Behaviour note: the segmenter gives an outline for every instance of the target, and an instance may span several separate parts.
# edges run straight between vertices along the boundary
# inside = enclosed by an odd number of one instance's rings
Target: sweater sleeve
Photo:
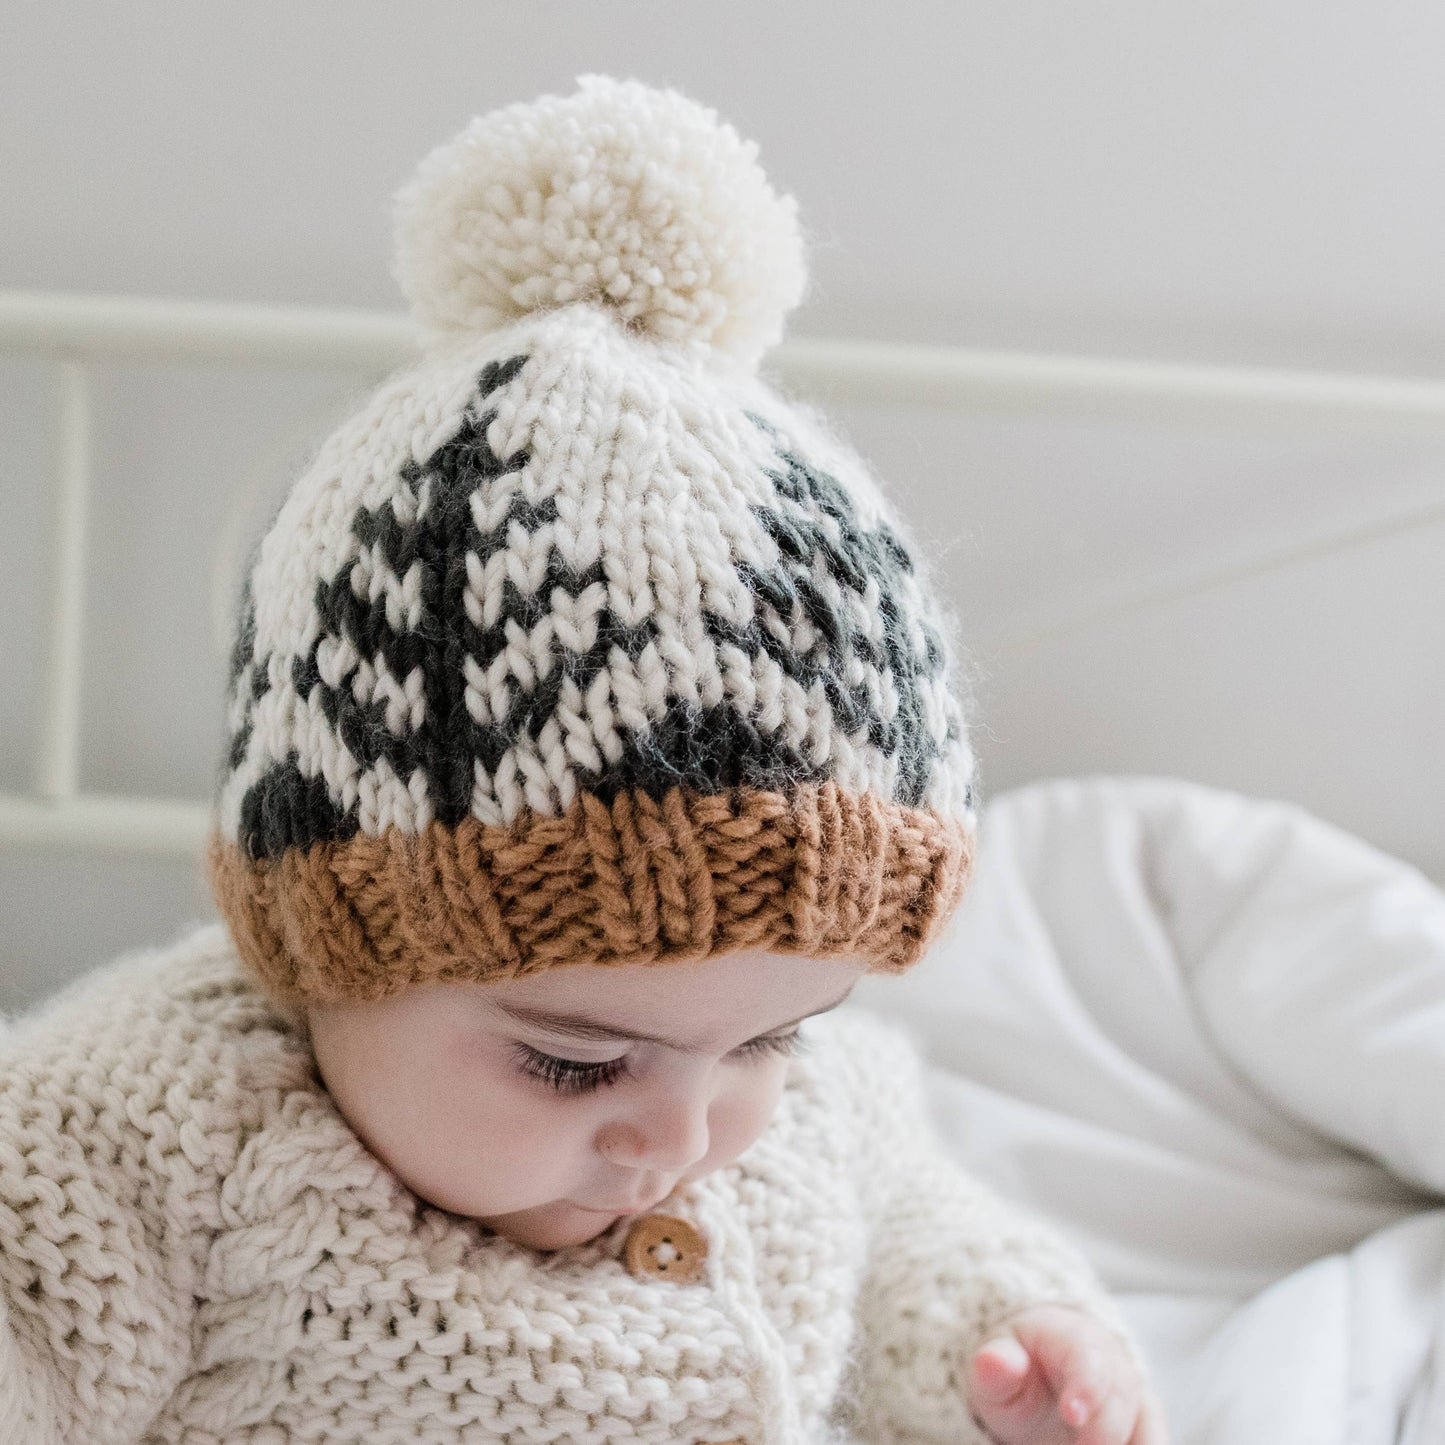
[[[218,1166],[235,1139],[212,1129],[214,1075],[223,1063],[207,1044],[204,1011],[221,1003],[217,988],[204,980],[205,961],[163,981],[145,957],[100,970],[15,1027],[0,1045],[0,1421],[24,1423],[13,1438],[35,1445],[136,1445],[190,1367],[194,1297],[205,1259],[207,1217],[216,1208]]]
[[[1121,1336],[1136,1362],[1141,1358],[1122,1317],[1083,1256],[1043,1219],[974,1180],[949,1157],[930,1129],[920,1057],[904,1034],[880,1021],[856,1013],[837,1017],[837,1035],[855,1141],[854,1157],[868,1238],[868,1260],[859,1299],[852,1404],[864,1437],[875,1445],[969,1445],[990,1440],[971,1414],[965,1391],[969,1363],[976,1350],[1003,1327],[1009,1316],[1030,1305],[1058,1302],[1088,1311]]]

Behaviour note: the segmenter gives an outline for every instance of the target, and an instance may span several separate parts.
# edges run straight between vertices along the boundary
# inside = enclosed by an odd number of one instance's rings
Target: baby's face
[[[413,1192],[439,1207],[478,1219],[509,1240],[542,1250],[584,1243],[626,1214],[644,1212],[676,1187],[730,1163],[763,1131],[776,1107],[801,1020],[839,1004],[865,969],[862,963],[745,951],[695,962],[645,966],[553,968],[530,977],[489,984],[424,984],[381,1002],[326,1005],[310,1010],[311,1033],[320,1072],[339,1109],[362,1140]]]

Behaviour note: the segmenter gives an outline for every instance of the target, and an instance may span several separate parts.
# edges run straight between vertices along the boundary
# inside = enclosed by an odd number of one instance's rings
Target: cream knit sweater
[[[1083,1261],[1046,1228],[985,1192],[943,1157],[927,1133],[918,1063],[902,1035],[858,1013],[812,1021],[773,1122],[735,1164],[679,1189],[655,1211],[690,1223],[706,1245],[703,1277],[694,1284],[634,1273],[627,1260],[628,1219],[588,1245],[547,1255],[513,1245],[412,1195],[355,1137],[318,1081],[301,1031],[242,976],[225,930],[213,924],[165,949],[123,958],[74,985],[0,1042],[0,1441],[5,1445],[243,1445],[527,1442],[794,1445],[851,1437],[871,1442],[982,1441],[961,1393],[968,1356],[1011,1310],[1046,1299],[1080,1303],[1123,1328]]]

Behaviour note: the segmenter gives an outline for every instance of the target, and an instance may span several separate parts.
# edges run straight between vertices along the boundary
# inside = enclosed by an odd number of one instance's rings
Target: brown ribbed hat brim
[[[664,963],[749,949],[866,960],[871,972],[901,972],[920,958],[962,895],[972,866],[974,838],[960,822],[865,795],[855,797],[831,782],[782,793],[743,789],[707,796],[676,789],[658,801],[639,791],[621,792],[610,805],[585,792],[561,817],[530,817],[509,827],[488,826],[469,816],[454,827],[433,824],[417,835],[394,830],[290,850],[275,860],[251,860],[238,845],[213,835],[207,860],[212,887],[244,961],[274,994],[292,1003],[381,998],[419,981],[494,981],[557,966]]]

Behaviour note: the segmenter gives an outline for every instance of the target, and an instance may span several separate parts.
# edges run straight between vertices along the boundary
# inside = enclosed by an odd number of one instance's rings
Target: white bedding
[[[910,1026],[929,1054],[937,1125],[964,1166],[1052,1217],[1084,1248],[1121,1299],[1149,1354],[1181,1445],[1445,1445],[1445,897],[1415,870],[1297,808],[1168,779],[1095,777],[1042,783],[997,797],[983,817],[978,874],[953,930],[910,975],[864,981],[855,999]]]

